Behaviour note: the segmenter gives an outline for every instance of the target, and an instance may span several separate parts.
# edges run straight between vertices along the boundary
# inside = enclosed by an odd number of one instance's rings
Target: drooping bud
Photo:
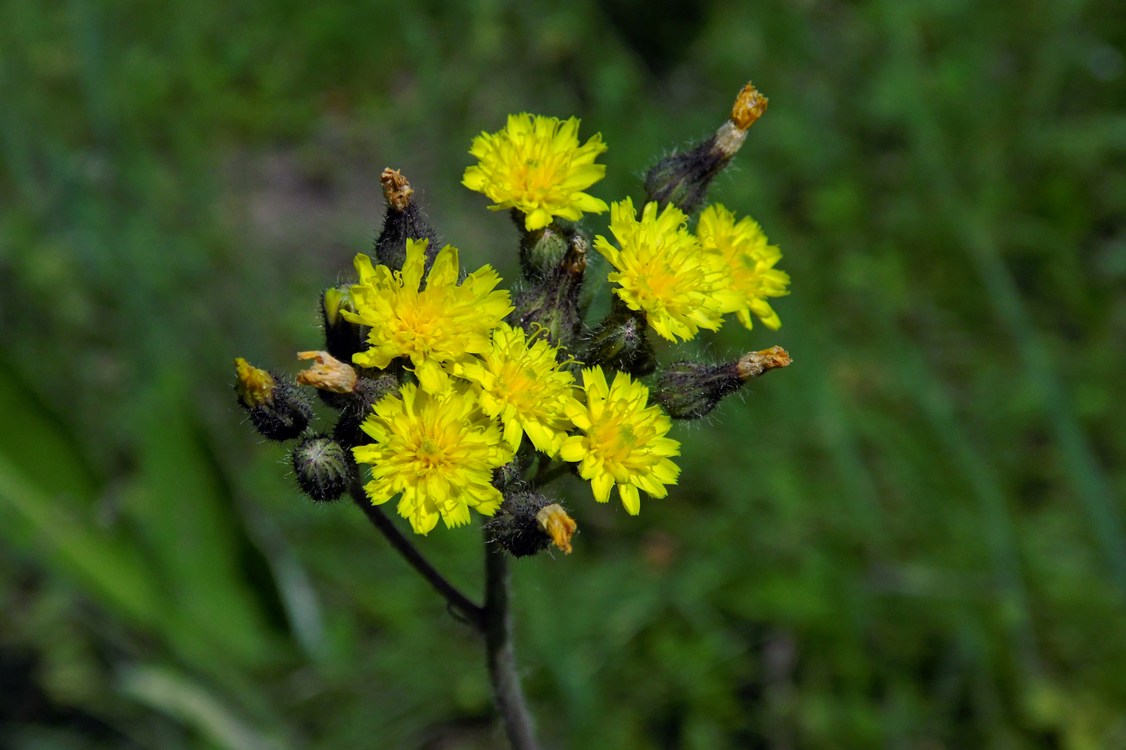
[[[555,268],[533,286],[517,295],[509,320],[531,336],[539,330],[545,330],[549,340],[555,347],[571,348],[581,327],[581,313],[579,305],[579,297],[587,264],[588,240],[580,233],[573,233],[570,239],[566,253]]]
[[[353,392],[356,386],[358,377],[356,371],[352,366],[340,361],[327,352],[323,351],[306,351],[297,353],[298,360],[314,360],[314,364],[296,376],[296,380],[298,384],[310,386],[337,394],[347,394]]]
[[[346,490],[356,475],[356,467],[350,451],[339,443],[324,435],[308,436],[293,449],[291,458],[297,481],[301,488],[309,497],[318,502],[326,502],[338,499]]]
[[[581,359],[586,366],[602,365],[602,367],[626,372],[640,378],[653,372],[657,365],[654,352],[646,336],[647,323],[642,313],[631,310],[615,298],[612,311],[595,329],[589,336]]]
[[[356,388],[358,376],[356,369],[324,351],[306,351],[297,353],[298,360],[314,360],[314,364],[297,374],[296,381],[299,385],[311,386],[317,389],[317,393],[326,404],[338,409],[343,408],[348,402],[350,395]]]
[[[524,215],[515,209],[512,213],[513,220],[520,232],[520,262],[525,279],[535,282],[552,274],[567,253],[572,241],[573,236],[577,234],[576,230],[563,228],[556,224],[551,224],[538,230],[528,231],[524,228]]]
[[[427,273],[442,245],[435,231],[413,197],[414,190],[400,171],[385,168],[380,177],[387,208],[383,226],[375,247],[375,253],[379,263],[395,270],[401,270],[405,261],[407,239],[429,240],[426,252],[425,269]]]
[[[364,326],[357,323],[347,320],[342,312],[356,313],[348,284],[324,290],[322,294],[321,305],[322,319],[325,337],[325,348],[334,358],[350,363],[353,355],[363,350],[367,346]]]
[[[554,545],[566,554],[570,554],[572,550],[571,538],[577,530],[577,523],[568,515],[563,507],[555,502],[537,511],[536,520],[551,539]]]
[[[689,362],[674,363],[660,372],[651,391],[652,400],[658,404],[674,419],[697,419],[711,412],[723,398],[738,390],[744,383],[771,369],[788,366],[792,361],[788,353],[780,347],[776,346],[769,349],[748,353],[736,361],[723,364],[708,364]]]
[[[240,405],[247,411],[251,422],[257,431],[269,440],[282,441],[294,438],[303,432],[312,417],[311,405],[296,386],[273,373],[251,366],[244,358],[236,358],[236,391]]]
[[[537,554],[553,543],[568,555],[571,551],[571,539],[577,528],[576,524],[559,504],[539,493],[517,492],[508,495],[496,513],[484,526],[488,539],[496,543],[515,557],[523,557]]]
[[[688,214],[692,214],[703,202],[709,186],[714,179],[729,163],[745,140],[747,129],[765,113],[769,101],[749,82],[740,92],[733,106],[730,117],[711,137],[689,150],[675,153],[661,160],[649,170],[645,179],[646,201],[656,201],[662,210],[667,204],[672,203]]]

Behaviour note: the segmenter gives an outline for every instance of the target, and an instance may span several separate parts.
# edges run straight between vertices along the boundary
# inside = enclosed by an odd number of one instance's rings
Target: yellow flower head
[[[373,504],[382,504],[401,492],[397,512],[410,521],[415,533],[426,534],[435,527],[440,517],[450,528],[470,523],[470,507],[485,515],[493,515],[503,500],[502,494],[491,483],[493,471],[511,460],[513,453],[505,443],[495,422],[484,417],[478,409],[476,399],[444,378],[446,387],[437,393],[428,393],[411,384],[403,385],[399,394],[384,396],[361,427],[375,442],[352,449],[357,462],[372,464],[372,479],[364,487]]]
[[[470,275],[458,285],[458,249],[448,245],[439,252],[422,288],[427,241],[407,240],[405,261],[401,273],[382,265],[374,266],[368,256],[359,253],[354,261],[360,281],[349,290],[356,312],[342,311],[346,319],[369,327],[369,348],[353,356],[353,362],[364,367],[385,368],[396,357],[409,357],[424,391],[434,392],[441,388],[441,369],[487,351],[491,345],[491,332],[512,309],[507,290],[494,290],[501,279],[488,264]]]
[[[481,409],[490,417],[499,417],[503,426],[505,442],[514,450],[519,446],[523,433],[527,434],[535,448],[551,456],[556,455],[571,425],[566,409],[580,406],[574,395],[575,387],[574,378],[569,372],[559,369],[557,358],[558,350],[542,337],[529,341],[524,331],[503,323],[493,332],[493,348],[480,359],[471,361],[459,368],[457,374],[475,384]]]
[[[733,212],[718,204],[706,207],[700,216],[697,233],[705,251],[719,259],[731,289],[737,296],[735,304],[725,312],[736,312],[739,320],[749,330],[752,326],[752,311],[770,329],[779,329],[781,321],[766,299],[788,294],[789,275],[773,266],[782,258],[779,248],[769,244],[759,225],[748,216],[736,222]]]
[[[639,222],[631,198],[612,204],[610,229],[617,241],[618,248],[603,236],[596,237],[594,246],[617,270],[609,274],[608,279],[621,285],[615,292],[630,309],[643,311],[654,330],[668,340],[692,339],[701,327],[716,331],[721,326],[723,313],[734,308],[735,298],[727,287],[723,272],[713,256],[702,253],[699,242],[686,228],[687,216],[671,203],[658,215],[656,202],[646,203]]]
[[[531,231],[548,226],[554,215],[577,222],[583,213],[603,213],[608,204],[582,191],[605,177],[605,166],[593,162],[606,148],[599,133],[580,146],[578,139],[579,120],[573,117],[567,120],[524,113],[509,116],[505,129],[493,134],[483,133],[474,138],[469,153],[480,162],[465,169],[462,184],[471,190],[484,194],[495,203],[488,208],[495,210],[515,208],[524,213],[526,230]]]
[[[569,409],[572,421],[584,434],[566,438],[559,453],[563,460],[578,463],[580,476],[591,481],[595,500],[606,503],[615,484],[624,507],[633,516],[640,511],[639,489],[658,499],[668,494],[665,485],[676,484],[679,469],[669,458],[679,455],[679,442],[665,436],[671,427],[671,419],[657,407],[647,405],[648,389],[625,373],[619,371],[609,387],[601,367],[584,369],[582,373],[587,405]]]

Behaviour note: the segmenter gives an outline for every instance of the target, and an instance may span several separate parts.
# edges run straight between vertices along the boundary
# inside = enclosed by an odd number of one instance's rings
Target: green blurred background
[[[581,526],[574,555],[521,560],[515,572],[518,648],[545,748],[1126,748],[1126,436],[1121,411],[1126,363],[1126,21],[1117,2],[925,0],[657,3],[444,2],[4,1],[0,12],[0,746],[7,750],[107,748],[424,748],[454,750],[499,747],[479,644],[349,505],[317,507],[298,496],[281,447],[258,440],[233,402],[233,357],[295,372],[294,351],[317,347],[316,295],[347,275],[353,253],[367,249],[383,214],[377,175],[385,165],[403,169],[444,237],[461,247],[466,266],[492,261],[508,280],[517,276],[512,225],[459,185],[471,137],[518,111],[583,117],[583,134],[603,133],[610,176],[592,191],[606,200],[639,193],[639,177],[658,155],[713,131],[748,78],[771,97],[771,108],[711,197],[757,218],[782,250],[794,293],[778,302],[783,329],[745,331],[733,323],[694,349],[715,358],[781,343],[796,363],[755,383],[701,424],[678,425],[684,475],[667,500],[646,502],[638,519],[594,502],[577,480],[560,484]],[[420,544],[465,589],[480,585],[479,534],[436,532]]]

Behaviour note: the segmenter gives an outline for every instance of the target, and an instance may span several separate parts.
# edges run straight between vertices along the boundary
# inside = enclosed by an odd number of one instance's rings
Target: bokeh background
[[[246,750],[499,747],[479,645],[349,505],[315,506],[298,495],[281,446],[260,442],[237,409],[231,388],[234,356],[293,373],[295,350],[316,348],[318,291],[348,276],[352,254],[368,249],[383,212],[377,174],[387,165],[403,169],[441,233],[460,247],[467,266],[490,263],[515,280],[514,228],[459,184],[471,137],[518,111],[582,117],[584,134],[603,133],[610,175],[592,191],[607,200],[640,193],[639,177],[658,155],[710,134],[748,78],[771,97],[771,107],[711,196],[761,221],[794,280],[778,333],[729,325],[687,352],[716,359],[781,343],[796,364],[755,382],[702,423],[677,426],[684,448],[682,485],[632,519],[570,478],[559,486],[582,526],[574,554],[520,561],[515,572],[518,647],[545,748],[1126,748],[1126,436],[1122,413],[1126,356],[1126,21],[1117,2],[923,0],[747,2],[393,2],[6,0],[0,7],[0,742],[5,750],[132,748]],[[421,545],[458,584],[474,591],[482,573],[477,531],[435,532]]]

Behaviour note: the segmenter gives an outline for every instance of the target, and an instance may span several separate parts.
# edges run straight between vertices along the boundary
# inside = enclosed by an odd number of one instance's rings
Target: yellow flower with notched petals
[[[596,367],[582,370],[587,404],[569,410],[572,421],[584,434],[566,438],[559,454],[564,461],[579,463],[579,476],[590,481],[595,498],[598,502],[607,502],[612,488],[616,485],[623,505],[629,514],[636,515],[640,509],[639,489],[658,499],[668,494],[665,485],[675,484],[680,470],[669,458],[679,455],[679,442],[665,436],[671,427],[671,419],[658,407],[648,405],[648,389],[623,372],[617,373],[612,384],[608,386],[603,369]]]
[[[372,478],[364,487],[373,504],[382,504],[401,492],[396,512],[408,520],[416,533],[426,534],[436,526],[439,518],[450,528],[470,523],[470,507],[484,515],[493,515],[503,500],[502,494],[492,483],[493,470],[509,462],[514,454],[504,441],[498,426],[479,412],[476,398],[443,377],[444,386],[438,393],[428,393],[411,384],[403,385],[399,393],[387,395],[374,406],[374,412],[363,422],[362,429],[375,442],[353,448],[356,461],[372,465]]]
[[[721,326],[724,312],[733,309],[737,299],[727,286],[723,271],[714,256],[703,253],[699,242],[686,228],[687,216],[671,203],[659,214],[656,202],[646,203],[638,221],[631,198],[612,204],[610,230],[617,241],[618,247],[602,236],[596,237],[594,246],[617,269],[608,275],[608,279],[621,285],[615,291],[630,309],[643,312],[652,328],[661,336],[672,341],[692,339],[701,328],[716,330]]]
[[[543,338],[529,340],[524,331],[503,323],[493,332],[493,348],[478,360],[471,361],[458,368],[457,375],[474,383],[481,409],[491,417],[499,417],[502,422],[505,440],[514,451],[518,447],[523,434],[527,434],[535,448],[551,456],[556,455],[571,425],[566,409],[580,406],[574,395],[575,383],[572,374],[559,368],[557,357],[559,351]]]
[[[360,282],[350,288],[350,293],[356,313],[341,310],[346,319],[369,327],[369,348],[353,356],[353,362],[364,367],[385,368],[396,357],[409,357],[423,390],[434,392],[441,387],[443,369],[490,350],[491,332],[512,309],[508,290],[494,290],[501,279],[489,265],[480,268],[458,285],[459,266],[457,249],[449,244],[438,253],[422,289],[427,241],[407,240],[405,261],[401,273],[382,265],[373,266],[370,258],[362,253],[354,259]]]
[[[580,146],[578,139],[579,120],[573,117],[566,120],[523,113],[508,116],[506,128],[496,133],[483,133],[473,139],[470,154],[480,162],[465,169],[462,184],[471,190],[482,193],[494,202],[492,210],[515,208],[524,213],[526,230],[531,231],[548,226],[556,216],[577,222],[583,213],[602,213],[608,208],[605,202],[582,191],[605,177],[605,166],[593,162],[606,148],[599,133]]]
[[[701,214],[697,228],[697,234],[705,251],[719,259],[726,271],[730,288],[737,296],[735,303],[727,312],[735,312],[740,322],[748,329],[752,328],[752,311],[768,328],[778,329],[782,323],[766,298],[788,295],[789,275],[773,266],[782,258],[780,248],[769,244],[759,224],[747,216],[737,222],[733,213],[720,204],[706,207]]]

